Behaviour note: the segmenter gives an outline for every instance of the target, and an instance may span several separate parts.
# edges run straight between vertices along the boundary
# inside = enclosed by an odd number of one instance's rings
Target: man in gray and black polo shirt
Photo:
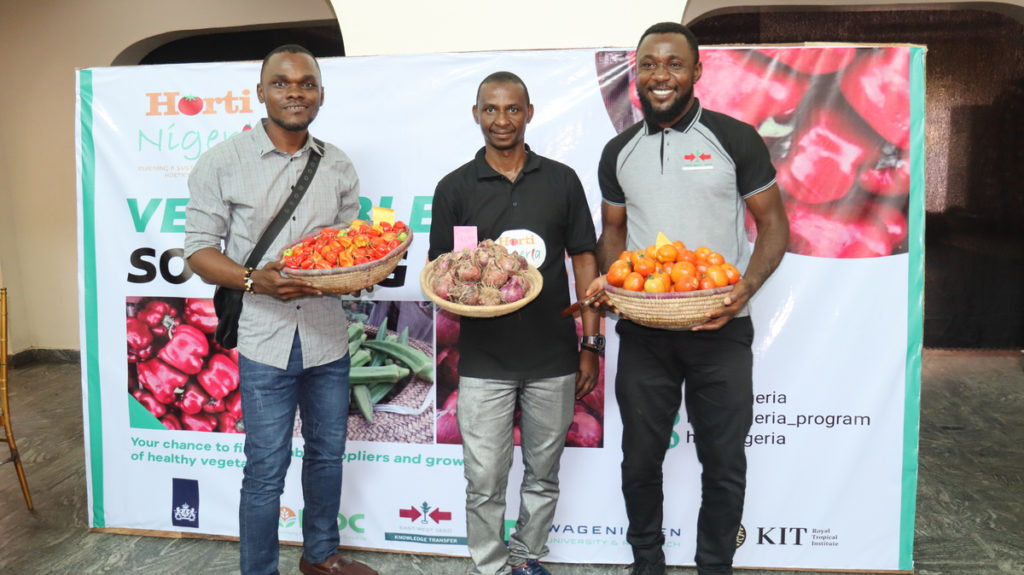
[[[623,423],[622,485],[629,522],[627,538],[635,554],[632,575],[660,575],[666,572],[662,530],[663,504],[662,467],[675,418],[685,394],[687,416],[693,428],[698,458],[702,464],[702,501],[697,524],[696,562],[700,575],[731,575],[736,537],[743,511],[746,470],[744,442],[752,421],[752,325],[746,303],[780,263],[788,241],[788,224],[767,148],[753,127],[725,115],[701,108],[692,91],[702,73],[697,40],[687,28],[677,23],[656,24],[643,33],[636,52],[637,90],[645,118],[607,143],[598,166],[602,195],[602,230],[597,253],[599,267],[605,271],[624,249],[635,250],[655,243],[657,232],[688,244],[709,246],[735,265],[744,275],[720,308],[709,313],[708,321],[685,332],[651,329],[623,320],[616,325],[620,340],[616,393]],[[748,209],[756,222],[758,234],[752,249],[743,226]],[[601,288],[600,277],[587,289],[590,294]]]

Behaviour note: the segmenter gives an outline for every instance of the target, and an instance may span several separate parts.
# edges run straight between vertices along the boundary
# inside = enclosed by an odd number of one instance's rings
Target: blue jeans
[[[575,373],[566,376],[531,380],[506,380],[460,377],[458,402],[456,415],[463,442],[465,476],[467,480],[467,534],[469,551],[473,564],[471,575],[507,575],[513,566],[548,554],[547,540],[554,516],[559,492],[558,474],[567,432],[572,422],[574,411]],[[521,408],[520,425],[524,475],[520,490],[520,510],[515,529],[506,548],[503,537],[506,506],[506,489],[514,449],[513,423],[517,397]]]
[[[283,370],[239,356],[239,361],[243,419],[246,432],[244,450],[247,461],[244,468],[239,512],[240,566],[242,575],[265,575],[278,573],[280,499],[291,459],[293,430],[297,406],[300,411],[304,441],[302,467],[304,559],[313,563],[324,562],[339,546],[338,518],[342,483],[342,465],[345,446],[349,400],[349,356],[325,365],[303,369],[301,343],[296,332],[287,369]]]

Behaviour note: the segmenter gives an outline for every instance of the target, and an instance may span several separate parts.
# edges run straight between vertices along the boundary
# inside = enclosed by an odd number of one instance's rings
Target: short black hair
[[[308,55],[313,60],[317,70],[319,72],[320,68],[315,56],[306,48],[297,44],[285,44],[271,50],[264,58],[261,68],[260,76],[262,79],[262,75],[270,59],[273,55],[281,53],[302,54]]]
[[[510,83],[519,85],[523,88],[526,99],[527,106],[530,106],[530,98],[528,89],[523,80],[514,73],[506,71],[499,71],[491,74],[482,80],[478,87],[476,98],[476,102],[479,102],[480,93],[482,88],[485,84],[496,83]]]
[[[699,43],[694,33],[688,28],[680,23],[672,22],[660,22],[649,27],[642,35],[637,45],[637,50],[639,50],[640,45],[647,36],[654,34],[681,34],[686,38],[692,50],[695,62],[699,62]]]

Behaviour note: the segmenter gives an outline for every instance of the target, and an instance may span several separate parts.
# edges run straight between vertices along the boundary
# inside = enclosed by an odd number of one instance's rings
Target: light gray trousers
[[[463,442],[465,476],[468,482],[466,507],[468,547],[473,564],[471,575],[507,575],[514,565],[548,554],[546,542],[553,520],[559,492],[558,477],[561,456],[574,413],[575,373],[566,376],[532,380],[501,380],[460,377],[457,419]],[[517,397],[520,405],[520,426],[524,471],[520,494],[520,510],[514,533],[510,536],[508,548],[503,540],[508,477],[513,458],[513,423]]]

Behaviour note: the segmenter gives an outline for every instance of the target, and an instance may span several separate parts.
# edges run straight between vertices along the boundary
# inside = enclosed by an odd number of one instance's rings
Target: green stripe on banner
[[[921,374],[923,336],[925,185],[925,47],[910,47],[910,160],[911,178],[908,214],[909,228],[908,317],[903,443],[903,463],[900,532],[899,569],[909,571],[913,569],[913,552],[918,474]]]
[[[85,325],[86,349],[86,376],[87,386],[90,465],[93,508],[92,527],[105,528],[104,505],[102,421],[100,374],[98,352],[98,330],[95,234],[95,153],[92,130],[93,126],[92,105],[93,98],[91,70],[81,70],[79,74],[80,102],[82,181],[82,243]]]

